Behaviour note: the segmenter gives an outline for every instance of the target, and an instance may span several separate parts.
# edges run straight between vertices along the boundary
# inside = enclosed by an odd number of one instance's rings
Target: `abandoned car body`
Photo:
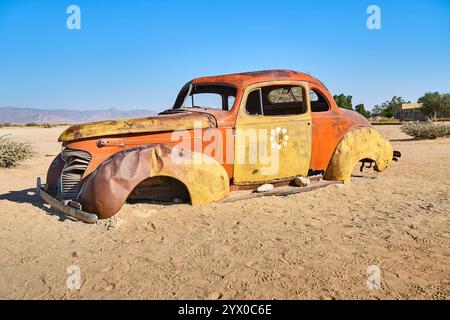
[[[327,88],[317,79],[307,74],[286,70],[272,70],[255,72],[198,78],[191,81],[182,88],[172,109],[147,118],[97,122],[72,126],[63,132],[58,140],[63,144],[62,152],[54,160],[49,168],[45,186],[38,181],[38,192],[45,201],[67,214],[88,222],[111,217],[118,212],[127,199],[172,202],[175,198],[196,205],[221,200],[231,191],[259,186],[266,183],[289,182],[299,176],[322,174],[325,180],[348,181],[355,166],[362,161],[374,163],[376,171],[383,171],[393,159],[394,153],[390,143],[379,134],[364,117],[355,112],[338,108]]]

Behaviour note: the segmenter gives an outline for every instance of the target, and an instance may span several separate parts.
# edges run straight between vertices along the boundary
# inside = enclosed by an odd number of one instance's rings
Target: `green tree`
[[[443,95],[443,99],[442,97],[444,107],[444,111],[446,112],[450,112],[450,93],[446,93],[444,94]]]
[[[333,97],[337,105],[341,108],[352,110],[352,96],[350,95],[338,94],[340,95],[334,95]]]
[[[394,96],[389,102],[389,100],[384,102],[380,105],[375,105],[373,109],[373,114],[375,115],[382,116],[388,118],[392,118],[396,112],[400,109],[402,104],[407,103],[411,103],[406,101],[402,98],[397,96]]]
[[[362,115],[367,118],[369,118],[371,114],[370,113],[370,112],[365,109],[365,105],[363,104],[359,104],[355,106],[355,110]]]
[[[438,92],[427,92],[420,98],[418,100],[419,103],[422,103],[422,110],[428,117],[435,120],[440,112],[450,111],[450,93],[442,94]]]
[[[375,116],[382,116],[383,111],[381,105],[375,105],[372,109],[372,115]]]

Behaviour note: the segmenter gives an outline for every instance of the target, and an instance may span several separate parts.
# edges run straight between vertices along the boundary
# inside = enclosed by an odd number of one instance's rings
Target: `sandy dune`
[[[397,126],[379,126],[379,130],[393,141],[394,148],[404,153],[401,160],[379,175],[353,178],[351,184],[340,187],[334,185],[315,191],[283,197],[270,197],[192,207],[188,205],[163,206],[148,204],[126,205],[115,218],[92,225],[67,219],[44,207],[34,192],[35,178],[46,174],[47,167],[61,147],[55,140],[63,128],[42,129],[30,128],[0,129],[0,134],[11,133],[13,137],[31,142],[40,155],[15,169],[0,169],[0,299],[87,299],[140,298],[247,299],[255,298],[272,299],[375,299],[450,299],[450,137],[429,141],[413,141],[402,134]],[[81,271],[82,286],[80,290],[70,290],[66,287],[67,267],[77,264]],[[371,265],[380,266],[382,279],[380,290],[369,290],[366,285],[367,269]]]

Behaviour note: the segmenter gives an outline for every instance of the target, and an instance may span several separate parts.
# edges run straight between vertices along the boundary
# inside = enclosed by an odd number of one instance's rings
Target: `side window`
[[[271,104],[275,104],[290,103],[300,102],[303,100],[302,95],[302,89],[299,87],[291,87],[293,88],[285,87],[279,87],[281,88],[276,88],[272,90],[268,91],[268,99]]]
[[[297,114],[301,114],[306,112],[306,105],[303,98],[303,88],[296,86],[276,86],[264,87],[262,88],[263,110],[263,114],[267,116],[292,115]]]
[[[319,91],[312,89],[310,91],[310,97],[311,111],[314,112],[324,112],[329,111],[330,107],[326,99]]]
[[[284,86],[275,86],[263,87],[253,91],[248,95],[246,109],[247,113],[254,115],[274,116],[287,115],[301,114],[306,112],[306,106],[304,98],[304,89],[301,87],[289,85]]]

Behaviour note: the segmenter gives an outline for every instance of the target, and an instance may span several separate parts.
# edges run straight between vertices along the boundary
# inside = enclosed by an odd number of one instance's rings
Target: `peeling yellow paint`
[[[353,129],[347,133],[338,145],[330,162],[324,177],[324,179],[329,180],[343,181],[345,182],[350,180],[353,169],[360,160],[369,159],[375,161],[376,165],[375,169],[378,171],[384,171],[385,169],[391,162],[393,157],[393,149],[390,143],[375,130],[367,127],[368,128],[357,128]]]
[[[100,137],[124,134],[159,132],[168,132],[176,130],[186,130],[193,129],[194,125],[199,129],[216,127],[216,123],[214,117],[205,113],[193,112],[185,112],[185,113],[161,115],[143,118],[115,120],[103,121],[89,123],[71,126],[60,135],[58,141],[63,142],[94,137]]]
[[[228,174],[222,165],[214,159],[201,153],[192,152],[190,158],[193,161],[182,161],[176,164],[167,162],[172,162],[171,157],[164,156],[160,157],[159,152],[157,147],[156,152],[153,156],[159,159],[152,161],[157,165],[153,168],[151,176],[164,176],[171,177],[180,181],[186,186],[190,195],[192,205],[200,205],[220,200],[226,197],[230,193]]]
[[[312,122],[310,108],[309,93],[309,86],[307,82],[293,81],[272,81],[253,85],[248,87],[241,102],[240,110],[236,124],[234,179],[235,185],[245,185],[279,181],[290,180],[297,176],[307,176],[311,157]],[[304,88],[303,96],[306,102],[306,112],[302,114],[275,116],[249,115],[245,109],[249,93],[258,88],[274,85],[295,85]],[[250,161],[253,154],[257,161]]]

